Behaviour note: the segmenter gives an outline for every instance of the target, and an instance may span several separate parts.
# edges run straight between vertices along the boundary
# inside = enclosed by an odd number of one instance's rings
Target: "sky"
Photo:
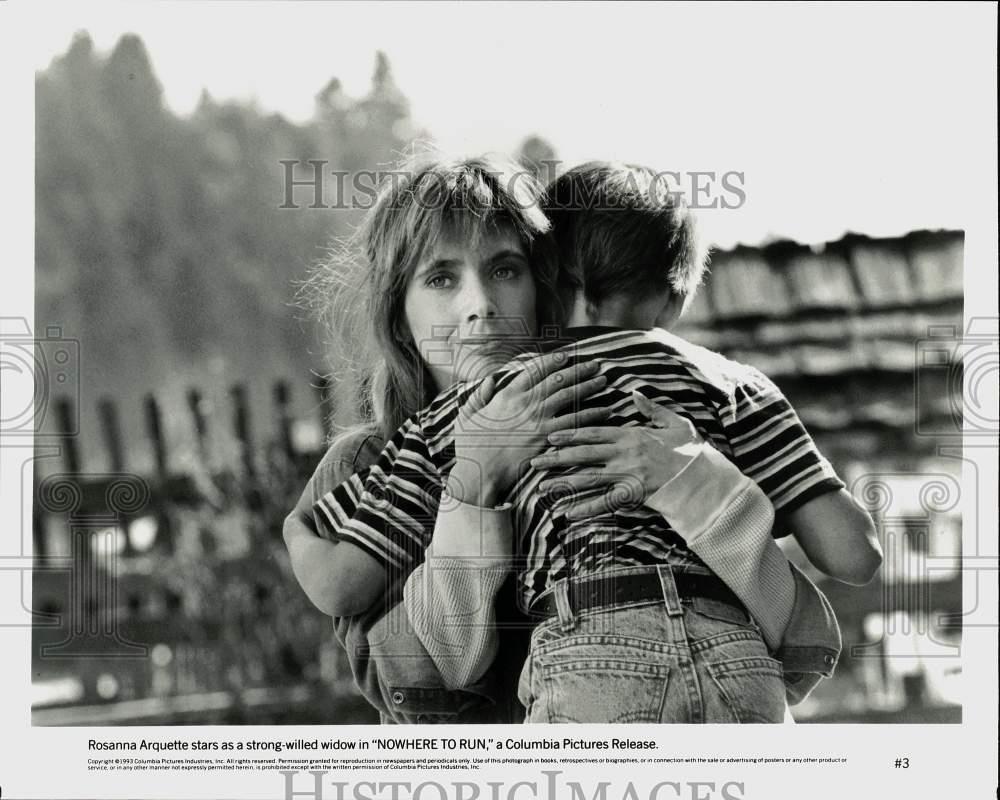
[[[67,47],[75,30],[86,27],[103,50],[128,31],[143,36],[172,108],[189,112],[203,87],[219,98],[255,98],[260,107],[300,119],[309,116],[313,96],[331,76],[339,76],[351,92],[364,92],[376,48],[388,52],[417,119],[446,146],[462,150],[509,149],[530,132],[549,137],[566,161],[597,157],[645,161],[664,169],[744,171],[748,201],[738,209],[702,214],[716,242],[755,241],[778,234],[814,243],[836,238],[847,229],[888,236],[924,227],[970,227],[966,242],[966,320],[985,329],[970,345],[995,354],[997,279],[996,4],[767,6],[485,5],[358,6],[311,3],[169,2],[121,5],[0,0],[0,138],[7,156],[0,202],[4,287],[0,294],[0,339],[8,321],[29,328],[33,305],[33,73]],[[993,602],[976,605],[978,591],[995,595],[997,460],[991,437],[969,435],[963,454],[963,546],[972,592],[962,653],[962,683],[968,697],[961,726],[899,726],[889,738],[881,726],[853,726],[835,750],[850,758],[851,768],[825,771],[819,795],[848,796],[862,781],[874,796],[902,790],[910,797],[942,797],[952,790],[958,772],[966,785],[996,788],[996,621]],[[0,710],[5,793],[25,797],[43,774],[68,797],[87,783],[85,729],[26,728],[31,622],[23,572],[31,568],[29,523],[32,460],[53,453],[26,437],[4,436],[0,453],[0,516],[8,533],[0,591],[5,653],[23,653],[0,664]],[[686,731],[691,752],[725,755],[747,751],[736,731],[716,726],[712,731]],[[799,787],[779,770],[773,791],[768,774],[751,774],[753,796],[791,796]],[[232,774],[221,773],[196,777],[187,793],[232,794]],[[113,775],[118,796],[145,796],[150,780]],[[813,736],[800,726],[792,754],[833,741],[814,725]],[[789,754],[785,736],[759,736],[761,753]],[[53,772],[37,759],[58,749],[71,754]],[[901,753],[917,767],[904,775],[888,766]],[[950,768],[939,768],[942,750],[949,751]],[[186,787],[170,778],[166,785],[184,795]]]
[[[882,7],[769,5],[440,4],[198,3],[163,2],[146,4],[58,5],[43,4],[30,46],[35,70],[66,49],[76,30],[87,29],[99,50],[109,50],[123,33],[135,32],[144,39],[169,105],[181,114],[192,111],[203,88],[218,99],[241,98],[300,121],[309,118],[315,93],[334,75],[355,95],[366,91],[376,50],[386,51],[416,121],[449,151],[512,151],[528,133],[547,137],[566,163],[596,158],[629,160],[680,173],[689,187],[691,172],[737,173],[746,199],[736,208],[699,211],[707,236],[720,247],[788,236],[811,244],[834,239],[848,230],[893,236],[918,228],[963,228],[969,211],[968,176],[997,166],[983,163],[981,153],[966,146],[969,130],[996,116],[996,69],[987,46],[973,47],[970,35],[990,36],[989,14],[980,6],[956,4]],[[716,185],[716,196],[739,202]]]

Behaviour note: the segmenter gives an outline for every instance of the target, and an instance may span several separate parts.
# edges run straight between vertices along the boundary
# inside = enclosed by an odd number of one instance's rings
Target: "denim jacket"
[[[501,672],[496,668],[488,670],[482,678],[461,689],[448,688],[437,666],[413,631],[399,588],[388,595],[387,601],[356,617],[334,619],[334,632],[347,653],[351,670],[361,694],[379,711],[382,723],[394,724],[451,723],[496,723],[519,722],[519,705],[511,702],[513,688],[505,685]]]
[[[842,647],[840,629],[833,609],[825,595],[797,566],[789,562],[796,587],[796,600],[793,614],[776,655],[783,664],[786,698],[789,705],[794,705],[804,700],[823,678],[831,677],[836,667]]]

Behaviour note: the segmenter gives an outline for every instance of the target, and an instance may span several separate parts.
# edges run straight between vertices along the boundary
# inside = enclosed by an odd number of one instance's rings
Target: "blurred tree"
[[[265,385],[277,377],[306,378],[312,370],[328,369],[317,338],[304,331],[292,305],[297,284],[335,236],[346,234],[362,212],[359,208],[309,209],[311,189],[301,190],[299,209],[281,209],[286,178],[281,160],[297,160],[296,179],[310,177],[309,159],[325,160],[324,188],[332,205],[336,183],[329,171],[383,170],[405,147],[413,130],[408,102],[395,83],[386,55],[377,54],[370,91],[360,98],[348,97],[334,78],[317,94],[314,118],[301,126],[241,102],[218,102],[204,92],[194,113],[184,118],[170,112],[142,41],[136,35],[123,36],[108,56],[96,53],[88,34],[80,33],[65,54],[36,76],[36,330],[57,323],[82,342],[81,395],[86,403],[108,393],[137,406],[143,392],[166,394],[182,385],[251,379]]]
[[[545,139],[537,135],[533,135],[526,138],[522,143],[518,151],[516,158],[523,166],[534,174],[542,183],[547,183],[555,178],[558,171],[558,156],[554,147]]]
[[[376,137],[377,149],[394,148],[398,157],[400,143],[409,143],[416,132],[410,118],[409,103],[396,84],[388,58],[384,52],[377,51],[371,89],[368,95],[358,103],[356,113],[363,124],[364,134]]]

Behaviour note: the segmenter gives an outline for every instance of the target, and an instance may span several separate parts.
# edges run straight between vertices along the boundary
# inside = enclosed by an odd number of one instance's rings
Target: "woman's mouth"
[[[480,336],[464,337],[457,342],[460,347],[473,349],[478,354],[484,355],[500,353],[509,353],[513,355],[523,351],[525,347],[525,342],[521,337],[505,336]]]

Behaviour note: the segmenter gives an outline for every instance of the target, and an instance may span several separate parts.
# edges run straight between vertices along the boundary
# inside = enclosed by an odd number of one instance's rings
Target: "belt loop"
[[[684,611],[682,607],[673,573],[669,565],[662,564],[657,566],[657,571],[660,581],[665,606],[668,616],[683,616]]]
[[[576,620],[570,603],[568,594],[569,584],[568,580],[562,579],[554,584],[553,589],[553,593],[560,629],[564,633],[568,633],[576,628]]]

